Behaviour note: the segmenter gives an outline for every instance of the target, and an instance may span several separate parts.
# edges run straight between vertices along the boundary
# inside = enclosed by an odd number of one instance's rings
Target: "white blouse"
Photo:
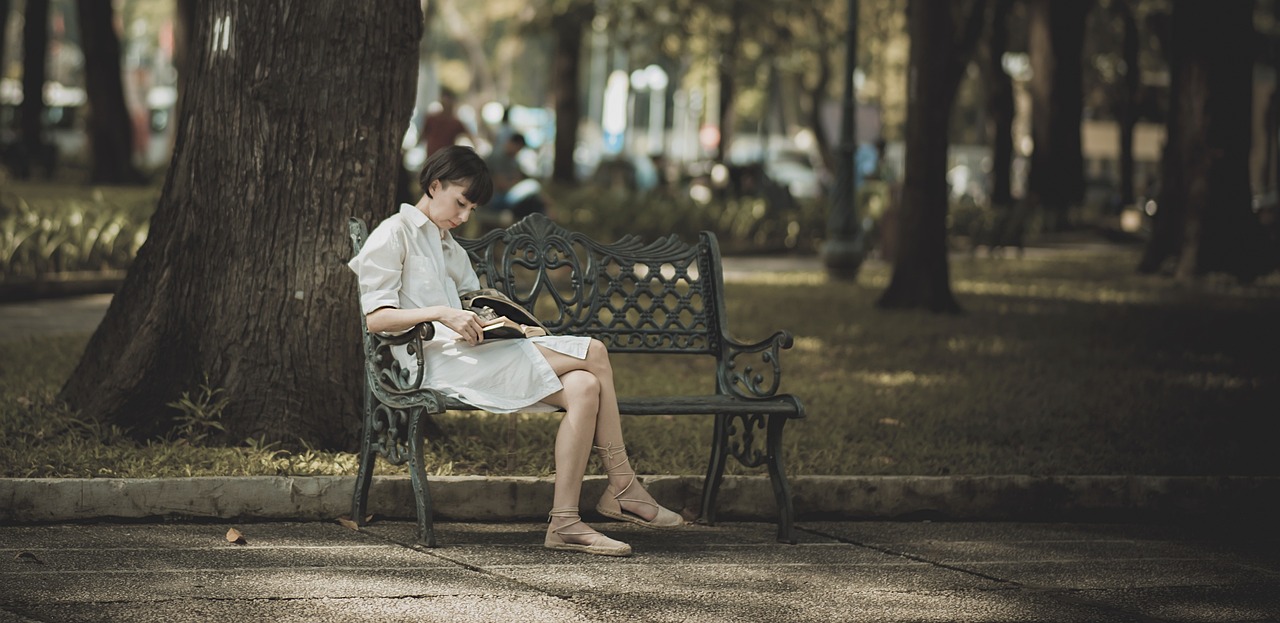
[[[479,281],[467,254],[448,232],[443,232],[412,204],[402,204],[399,213],[387,218],[373,230],[359,253],[347,265],[358,274],[362,312],[366,315],[382,307],[410,309],[441,305],[461,309],[459,293],[480,288]],[[574,336],[550,336],[525,339],[491,340],[472,347],[441,322],[434,322],[435,335],[424,351],[425,370],[423,385],[490,412],[549,411],[555,408],[538,401],[563,388],[560,381],[535,344],[581,359],[585,358],[590,338]],[[416,360],[403,346],[393,350],[400,364],[416,372]]]

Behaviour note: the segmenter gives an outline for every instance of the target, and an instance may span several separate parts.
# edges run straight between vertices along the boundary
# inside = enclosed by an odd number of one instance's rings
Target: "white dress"
[[[442,305],[461,309],[459,293],[480,288],[478,278],[465,251],[447,231],[442,239],[440,229],[412,204],[402,204],[399,213],[386,219],[372,231],[360,252],[347,265],[358,274],[363,314],[384,307],[408,309]],[[490,412],[549,411],[555,408],[538,401],[563,388],[558,378],[535,344],[581,359],[586,356],[590,338],[575,336],[551,336],[487,341],[475,346],[467,344],[458,334],[441,323],[435,321],[435,335],[424,351],[425,371],[423,384],[457,399]],[[416,371],[416,359],[399,347],[394,353],[403,366]]]

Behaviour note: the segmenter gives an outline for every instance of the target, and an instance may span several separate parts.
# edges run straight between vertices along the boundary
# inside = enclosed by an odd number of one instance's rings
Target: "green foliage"
[[[820,200],[799,201],[793,206],[774,205],[760,197],[719,198],[703,205],[686,195],[662,192],[639,194],[589,186],[557,192],[554,218],[568,229],[580,231],[597,240],[612,241],[631,233],[648,241],[675,233],[684,242],[695,242],[700,231],[707,230],[715,232],[724,254],[790,251],[814,252],[824,233],[828,207]]]
[[[215,432],[225,432],[225,428],[221,423],[222,411],[231,401],[221,388],[213,389],[208,384],[207,376],[193,398],[190,392],[183,391],[180,399],[166,404],[180,412],[174,419],[175,424],[165,441],[184,440],[194,445],[202,445]]]
[[[157,198],[154,189],[95,189],[85,193],[49,192],[55,190],[33,186],[19,186],[12,192],[0,193],[0,281],[38,280],[55,273],[128,269],[147,235],[150,216]]]

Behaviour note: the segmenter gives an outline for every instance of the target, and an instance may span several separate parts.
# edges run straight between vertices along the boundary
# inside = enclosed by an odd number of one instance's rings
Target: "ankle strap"
[[[549,513],[549,517],[557,517],[574,518],[579,517],[579,508],[575,506],[573,507],[566,507],[552,508]]]
[[[604,465],[606,473],[612,473],[615,469],[629,464],[629,458],[626,454],[626,450],[625,445],[620,444],[616,446],[611,442],[604,446],[592,446]],[[623,455],[623,459],[616,463],[612,463],[613,459],[619,455]],[[634,474],[634,471],[628,473]]]

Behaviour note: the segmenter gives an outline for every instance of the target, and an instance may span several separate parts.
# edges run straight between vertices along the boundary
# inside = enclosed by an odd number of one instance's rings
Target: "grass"
[[[786,327],[796,336],[795,348],[783,353],[783,390],[802,397],[809,417],[787,425],[786,460],[791,474],[1095,474],[1278,475],[1280,464],[1273,457],[1280,382],[1280,278],[1246,286],[1211,278],[1192,285],[1133,274],[1137,251],[1116,248],[1028,255],[1025,259],[958,258],[952,262],[953,286],[967,314],[959,316],[877,311],[872,304],[890,277],[885,265],[867,265],[857,285],[827,282],[819,273],[759,273],[726,286],[731,331],[750,341]],[[71,371],[87,335],[0,343],[0,476],[158,476],[268,474],[352,474],[356,467],[355,455],[311,450],[289,452],[251,440],[234,447],[203,447],[181,436],[137,444],[120,431],[77,419],[53,401],[58,387]],[[453,439],[447,450],[437,446],[427,461],[436,474],[546,475],[551,472],[556,415],[447,414],[440,420]],[[705,468],[711,418],[626,418],[627,441],[643,473],[701,473]],[[621,395],[710,391],[713,363],[707,358],[616,356],[614,361]],[[382,474],[401,469],[380,463]]]

